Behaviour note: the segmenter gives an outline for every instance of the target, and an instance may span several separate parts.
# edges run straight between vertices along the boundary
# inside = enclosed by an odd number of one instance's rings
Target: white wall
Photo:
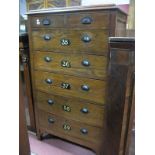
[[[129,1],[131,0],[82,0],[82,5],[92,5],[105,4],[129,4]]]

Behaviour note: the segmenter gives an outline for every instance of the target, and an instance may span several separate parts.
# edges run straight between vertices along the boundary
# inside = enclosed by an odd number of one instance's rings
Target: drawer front
[[[88,141],[94,143],[101,143],[99,142],[103,139],[102,138],[103,129],[101,128],[91,126],[81,123],[80,123],[77,121],[68,120],[62,117],[59,117],[55,115],[47,113],[43,111],[39,110],[39,125],[44,128],[48,130],[51,130],[53,134],[54,133],[58,135],[59,133],[74,137]]]
[[[76,53],[85,52],[95,54],[103,54],[103,53],[108,51],[108,30],[89,30],[91,31],[85,30],[62,30],[54,29],[56,30],[51,29],[53,30],[36,30],[32,32],[32,39],[33,49],[36,50],[40,50],[51,51],[60,52],[60,51],[68,53],[70,52],[72,53]]]
[[[104,81],[90,79],[77,77],[67,75],[63,75],[59,74],[45,72],[39,71],[34,71],[35,83],[35,87],[39,90],[45,91],[51,93],[68,96],[74,97],[78,97],[82,99],[86,99],[92,101],[92,102],[96,102],[100,104],[104,104],[105,98],[105,88],[106,82]]]
[[[84,123],[95,126],[103,127],[103,124],[104,110],[103,106],[95,105],[96,104],[91,104],[88,102],[81,100],[81,101],[74,98],[68,98],[56,95],[48,94],[41,92],[38,91],[36,95],[36,100],[37,106],[38,108],[47,112],[61,116],[62,116],[68,119],[77,120]]]
[[[69,14],[67,19],[67,23],[68,27],[79,28],[99,28],[108,29],[109,27],[109,15],[108,11],[107,13],[100,12],[102,13],[94,12],[96,13],[79,13]]]
[[[106,77],[107,63],[107,59],[109,59],[105,56],[88,55],[84,54],[71,54],[48,52],[35,52],[34,55],[34,65],[35,69],[39,70],[52,71],[59,73],[65,74],[66,73],[72,75],[80,76],[85,77],[89,77],[98,79],[102,79]]]
[[[31,17],[31,24],[32,28],[45,28],[64,27],[64,15],[49,15],[47,14],[43,16],[40,15],[39,17],[38,15]]]
[[[64,15],[62,14],[55,14],[49,15],[51,14],[41,15],[36,15],[32,17],[31,18],[31,23],[32,27],[36,28],[38,27],[51,28],[58,27],[65,28],[63,27],[74,28],[89,28],[87,29],[93,28],[108,29],[109,27],[109,20],[110,14],[107,12],[108,13],[98,12],[96,13],[72,13]]]

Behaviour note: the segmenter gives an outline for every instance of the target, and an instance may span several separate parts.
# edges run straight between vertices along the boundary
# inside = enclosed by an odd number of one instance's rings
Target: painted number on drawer
[[[70,40],[68,39],[61,39],[60,42],[62,46],[69,46],[70,44]]]
[[[71,112],[71,108],[69,106],[65,105],[63,105],[63,110],[67,112]]]
[[[70,131],[71,130],[71,126],[67,124],[64,124],[63,127],[64,130]]]
[[[71,66],[70,62],[66,60],[62,60],[61,63],[62,68],[63,67],[70,68]]]

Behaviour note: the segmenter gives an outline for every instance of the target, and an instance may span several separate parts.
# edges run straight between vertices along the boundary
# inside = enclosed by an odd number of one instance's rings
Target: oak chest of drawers
[[[109,36],[125,36],[126,18],[126,14],[114,6],[110,7],[106,6],[107,7],[87,7],[69,8],[48,10],[39,12],[35,11],[28,13],[29,25],[29,38],[31,54],[30,53],[31,65],[31,72],[33,87],[33,96],[35,104],[35,109],[37,133],[38,137],[39,137],[46,132],[89,148],[93,150],[98,154],[102,155],[104,154],[108,155],[106,152],[108,136],[108,124],[113,124],[113,117],[117,117],[117,113],[120,109],[118,104],[117,107],[112,104],[116,99],[109,91],[110,90],[109,80],[111,76],[111,57],[109,47]],[[122,124],[119,120],[118,124],[110,127],[116,128]],[[117,140],[119,133],[111,133],[118,136],[110,137]],[[110,115],[107,115],[108,108],[112,110]],[[120,95],[117,89],[116,89],[115,96]],[[112,85],[114,90],[117,85]],[[115,151],[115,143],[114,148],[110,148]]]

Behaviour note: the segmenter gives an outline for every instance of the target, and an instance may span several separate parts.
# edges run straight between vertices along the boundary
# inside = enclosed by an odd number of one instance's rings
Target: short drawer
[[[32,42],[33,50],[39,50],[60,52],[73,53],[85,53],[98,54],[102,55],[104,52],[108,52],[108,30],[71,30],[63,29],[65,30],[58,29],[54,29],[56,30],[50,29],[52,30],[36,30],[32,31]]]
[[[103,137],[102,138],[103,129],[101,128],[90,126],[80,122],[67,119],[51,114],[47,113],[43,111],[39,110],[39,125],[44,128],[50,131],[51,129],[51,133],[54,134],[59,135],[59,133],[63,134],[77,138],[81,139],[94,143],[100,143]]]
[[[36,100],[37,106],[38,108],[47,112],[61,116],[62,116],[68,119],[77,120],[86,124],[100,127],[104,127],[103,126],[104,118],[103,120],[104,114],[104,107],[99,105],[92,104],[86,101],[81,100],[73,98],[69,98],[61,96],[49,94],[41,92],[38,91],[36,94]]]
[[[109,20],[110,14],[107,12],[98,12],[92,13],[87,12],[89,13],[69,13],[65,15],[63,14],[50,14],[40,15],[36,15],[32,17],[31,18],[31,22],[32,28],[42,27],[45,28],[53,28],[58,27],[62,28],[66,27],[71,28],[88,28],[88,29],[92,28],[109,29]]]
[[[77,12],[79,13],[69,14],[67,16],[67,23],[68,27],[77,28],[96,28],[105,29],[109,29],[109,19],[110,15],[107,11],[107,13],[102,12],[88,13],[81,13]]]
[[[45,72],[39,71],[34,71],[35,85],[36,89],[43,91],[60,95],[62,95],[74,97],[78,97],[82,99],[85,99],[90,101],[99,103],[100,104],[104,104],[105,100],[105,93],[106,81],[96,80],[85,78],[76,77],[67,75],[63,75],[59,74]]]
[[[105,56],[88,55],[84,54],[69,54],[63,53],[45,52],[34,52],[34,68],[38,70],[49,71],[65,74],[74,75],[84,77],[88,77],[98,79],[103,79],[108,75],[106,74],[107,68],[107,64],[108,58]]]
[[[59,27],[64,27],[64,15],[51,15],[45,14],[47,15],[38,15],[31,17],[31,24],[32,28],[50,28],[54,27],[52,28],[56,27],[58,28]]]

